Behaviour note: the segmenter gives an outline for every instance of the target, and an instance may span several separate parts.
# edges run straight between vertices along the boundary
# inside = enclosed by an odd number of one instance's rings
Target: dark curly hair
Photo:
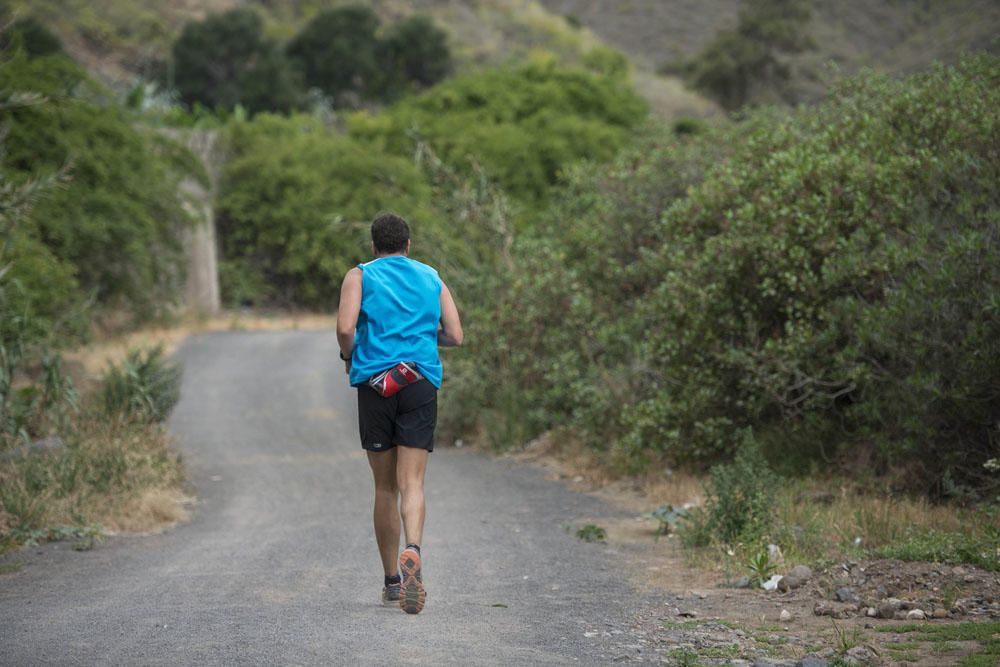
[[[371,236],[377,254],[389,254],[403,252],[410,238],[410,231],[406,220],[394,213],[380,213],[374,220],[371,226]]]

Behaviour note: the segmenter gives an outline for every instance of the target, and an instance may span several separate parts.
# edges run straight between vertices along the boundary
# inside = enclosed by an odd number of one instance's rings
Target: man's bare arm
[[[344,357],[350,358],[354,345],[355,332],[359,315],[362,295],[362,271],[356,266],[347,273],[342,284],[337,321],[337,337],[341,352]]]
[[[438,332],[438,345],[447,347],[463,345],[464,336],[458,310],[453,298],[447,286],[443,282],[440,297],[441,313],[441,325]]]

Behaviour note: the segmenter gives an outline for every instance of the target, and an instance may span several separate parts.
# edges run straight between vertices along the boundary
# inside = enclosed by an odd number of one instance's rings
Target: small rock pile
[[[866,617],[912,621],[966,617],[1000,618],[1000,578],[997,574],[970,566],[954,566],[931,563],[890,560],[847,561],[815,574],[807,567],[799,566],[787,573],[778,584],[778,591],[787,592],[799,589],[815,599],[813,613],[818,616],[830,616],[836,618]]]

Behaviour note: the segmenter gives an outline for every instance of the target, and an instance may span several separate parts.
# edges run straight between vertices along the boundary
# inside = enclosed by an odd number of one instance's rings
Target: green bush
[[[705,516],[708,532],[723,543],[753,543],[765,537],[774,520],[774,505],[779,481],[753,441],[752,433],[742,433],[742,443],[732,462],[713,466],[706,492]]]
[[[690,85],[715,100],[727,110],[735,110],[752,101],[790,101],[785,86],[790,75],[790,68],[783,56],[812,48],[813,44],[806,27],[811,17],[811,2],[807,0],[758,0],[743,7],[740,12],[738,26],[733,30],[720,32],[698,56],[683,65],[685,77]]]
[[[417,15],[400,21],[389,28],[377,47],[377,60],[382,79],[382,97],[392,99],[411,85],[420,88],[431,86],[443,80],[451,73],[453,64],[445,33],[433,23],[429,17]]]
[[[13,21],[0,32],[0,50],[6,50],[10,48],[22,48],[29,57],[36,57],[59,54],[63,52],[62,45],[57,36],[35,17],[27,16]]]
[[[483,305],[471,321],[467,355],[452,365],[453,382],[460,383],[462,400],[468,402],[467,416],[487,419],[487,431],[498,448],[523,443],[547,429],[571,426],[591,445],[603,449],[622,435],[621,411],[659,377],[657,369],[644,367],[640,344],[651,332],[633,328],[634,310],[656,276],[649,276],[641,260],[662,241],[658,220],[669,206],[702,178],[705,172],[732,150],[736,132],[712,131],[696,138],[680,137],[657,130],[609,164],[584,163],[565,170],[565,186],[553,195],[553,203],[535,229],[526,229],[509,245],[510,266],[498,265],[483,274],[499,276],[497,283],[477,302]],[[641,450],[622,462],[633,470],[641,468]],[[491,383],[476,382],[481,367],[491,368]],[[445,421],[463,422],[463,416],[443,411]],[[503,245],[492,243],[498,254]]]
[[[145,351],[132,349],[122,363],[110,366],[101,380],[103,405],[107,414],[124,416],[148,422],[161,422],[165,420],[180,399],[182,368],[164,358],[162,346]]]
[[[137,320],[158,314],[176,293],[182,278],[178,232],[187,219],[177,187],[182,176],[199,173],[190,155],[161,136],[134,124],[126,112],[109,100],[107,92],[86,77],[76,65],[60,55],[29,59],[17,52],[0,62],[0,90],[9,102],[3,114],[8,133],[0,160],[1,179],[13,187],[41,177],[63,176],[62,181],[41,197],[30,214],[19,221],[16,235],[5,220],[3,235],[11,238],[6,252],[12,261],[8,280],[21,286],[8,305],[19,312],[32,303],[36,320],[48,328],[61,322],[71,331],[82,328],[81,315],[90,304],[125,306]],[[30,93],[46,97],[31,103],[18,103],[16,98]]]
[[[338,133],[313,118],[304,116],[285,118],[263,114],[251,122],[236,123],[230,132],[233,158],[224,171],[218,203],[218,231],[223,260],[220,276],[225,300],[231,302],[270,303],[328,308],[336,304],[343,275],[350,266],[370,258],[369,220],[380,210],[398,210],[414,224],[416,238],[440,222],[431,204],[430,184],[410,159],[383,154]]]
[[[598,447],[608,448],[625,469],[639,472],[658,460],[701,467],[730,457],[750,427],[765,454],[783,472],[801,472],[822,461],[874,460],[876,471],[899,468],[909,489],[940,495],[980,493],[997,485],[982,465],[1000,451],[997,403],[1000,373],[999,247],[1000,171],[994,140],[998,132],[1000,59],[985,55],[898,81],[867,73],[838,88],[824,105],[792,111],[762,110],[737,123],[707,126],[694,135],[655,136],[605,169],[571,169],[566,188],[535,233],[515,242],[510,285],[491,304],[487,338],[496,342],[477,359],[500,375],[502,384],[481,395],[484,412],[503,408],[530,436],[549,427],[574,427]]]
[[[352,92],[360,96],[368,96],[376,92],[379,81],[379,68],[376,62],[376,32],[379,26],[378,17],[370,7],[363,5],[349,5],[323,11],[316,15],[287,46],[287,53],[303,72],[304,81],[308,86],[318,88],[334,99],[345,93]]]
[[[444,161],[472,174],[475,162],[512,197],[536,209],[544,202],[563,171],[582,159],[607,161],[630,140],[633,128],[647,115],[645,105],[623,79],[602,76],[580,69],[560,67],[552,60],[540,59],[521,65],[472,71],[449,80],[416,97],[407,98],[379,116],[358,112],[347,120],[352,135],[398,155],[412,155],[414,131],[434,148]]]
[[[212,14],[202,21],[187,23],[173,47],[174,69],[174,85],[185,103],[190,106],[200,103],[210,108],[231,109],[239,105],[251,112],[266,111],[290,111],[300,106],[302,100],[297,76],[277,44],[265,36],[262,18],[252,9],[236,8],[220,14]]]
[[[945,480],[976,485],[988,482],[980,466],[1000,444],[995,428],[998,412],[985,397],[997,394],[1000,318],[994,308],[1000,250],[991,240],[998,233],[999,163],[987,140],[998,131],[994,85],[1000,72],[996,58],[971,58],[955,69],[941,67],[901,83],[866,75],[839,90],[830,102],[814,110],[803,110],[783,122],[761,124],[736,155],[664,215],[664,245],[648,259],[649,270],[661,277],[635,323],[654,334],[648,341],[648,360],[669,380],[625,415],[631,430],[625,441],[696,459],[731,450],[741,429],[752,424],[770,455],[794,465],[841,449],[845,453],[874,445],[884,464],[912,466],[914,487],[943,493]]]

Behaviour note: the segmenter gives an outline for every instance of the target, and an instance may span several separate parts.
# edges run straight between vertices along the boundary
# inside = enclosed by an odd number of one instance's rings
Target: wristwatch
[[[351,361],[351,357],[350,356],[346,357],[344,356],[342,351],[338,351],[340,359],[344,361]]]

